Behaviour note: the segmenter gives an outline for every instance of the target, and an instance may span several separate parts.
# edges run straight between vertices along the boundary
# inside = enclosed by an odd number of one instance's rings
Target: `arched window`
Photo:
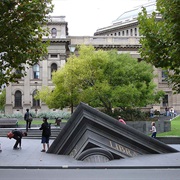
[[[126,36],[129,36],[129,30],[126,30]]]
[[[137,28],[134,29],[135,36],[137,36]]]
[[[37,95],[37,90],[34,90],[33,95],[32,93],[32,97],[33,107],[38,108],[36,107],[40,107],[40,100],[36,100],[35,97],[36,93]]]
[[[51,68],[51,79],[52,77],[52,73],[55,71],[57,71],[57,64],[56,63],[52,63]]]
[[[51,30],[51,34],[54,39],[57,35],[57,29],[56,28],[52,28]]]
[[[39,79],[40,75],[40,69],[38,64],[35,64],[33,67],[33,78],[35,79]]]
[[[17,90],[15,93],[15,107],[19,107],[17,108],[22,107],[22,95],[21,91]]]
[[[168,101],[168,94],[164,95],[164,96],[162,100],[162,105],[167,107],[169,102]]]
[[[133,36],[133,29],[130,29],[130,36]]]
[[[161,74],[162,81],[167,81],[168,75],[168,71],[167,70],[163,70],[162,69]]]

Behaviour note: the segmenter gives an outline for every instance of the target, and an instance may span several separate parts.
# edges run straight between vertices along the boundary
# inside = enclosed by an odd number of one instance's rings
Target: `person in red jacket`
[[[118,116],[119,123],[120,122],[124,124],[126,124],[126,123],[122,118],[121,116]]]
[[[7,134],[7,136],[10,140],[12,138],[16,140],[16,141],[13,147],[14,150],[21,149],[21,140],[23,136],[27,136],[27,133],[25,132],[21,132],[23,131],[17,130],[16,129],[12,131]],[[18,147],[19,144],[19,149]]]

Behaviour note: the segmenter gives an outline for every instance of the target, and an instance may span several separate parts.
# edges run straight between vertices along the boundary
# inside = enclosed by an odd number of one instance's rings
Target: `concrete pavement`
[[[155,154],[139,156],[132,158],[128,158],[119,160],[115,160],[104,163],[90,163],[86,162],[78,161],[69,156],[60,155],[45,153],[41,152],[42,146],[41,139],[30,139],[22,138],[22,150],[13,150],[13,146],[16,140],[12,139],[9,139],[5,137],[0,137],[0,140],[2,151],[0,154],[0,169],[3,168],[47,168],[51,169],[56,168],[109,168],[160,168],[164,167],[173,168],[180,168],[180,152],[175,153],[161,154]],[[170,145],[172,146],[180,151],[180,145]],[[51,138],[50,143],[51,144],[53,140]]]

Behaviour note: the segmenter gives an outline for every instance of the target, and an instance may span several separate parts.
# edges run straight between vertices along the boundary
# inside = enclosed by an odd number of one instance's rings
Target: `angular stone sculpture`
[[[127,125],[122,124],[117,120],[87,105],[83,103],[80,103],[73,114],[57,137],[49,148],[48,153],[51,153],[65,155],[69,155],[73,157],[78,160],[88,161],[93,162],[102,162],[111,160],[116,159],[124,158],[147,154],[156,154],[178,152],[177,150],[163,143],[140,132]]]

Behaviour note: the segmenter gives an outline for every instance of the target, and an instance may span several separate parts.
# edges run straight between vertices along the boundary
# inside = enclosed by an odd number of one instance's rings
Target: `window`
[[[58,58],[58,54],[50,54],[50,58]]]
[[[15,107],[19,107],[17,108],[22,107],[22,95],[21,90],[20,92],[19,90],[15,92]]]
[[[35,108],[40,107],[40,100],[37,100],[34,98],[37,93],[37,90],[35,90],[32,95],[32,97],[33,107],[37,107]]]
[[[133,29],[130,30],[130,35],[133,36]]]
[[[134,29],[135,36],[137,36],[137,28]]]
[[[166,81],[166,80],[168,77],[168,71],[166,70],[162,70],[161,74],[162,80],[162,81]]]
[[[39,79],[40,75],[40,74],[39,70],[40,72],[39,68],[40,69],[38,64],[35,64],[33,67],[33,78],[35,79]]]
[[[126,36],[129,36],[129,30],[126,30]]]
[[[122,31],[122,36],[124,36],[124,31]]]
[[[163,106],[168,106],[168,95],[166,95],[168,94],[164,95],[163,100],[162,99]]]
[[[57,71],[57,64],[55,63],[54,62],[51,66],[51,79],[52,77],[52,73],[55,71]]]
[[[57,29],[56,28],[52,28],[51,31],[51,36],[54,38],[56,38],[57,34]]]
[[[21,70],[16,70],[15,73],[17,78],[20,79],[21,79],[22,74]]]

